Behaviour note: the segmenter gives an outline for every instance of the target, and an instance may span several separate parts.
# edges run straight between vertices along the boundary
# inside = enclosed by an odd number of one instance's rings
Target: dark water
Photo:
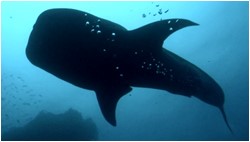
[[[13,127],[20,127],[24,126],[34,119],[41,110],[56,114],[60,114],[72,108],[80,112],[84,118],[93,120],[98,130],[98,139],[101,140],[248,140],[249,136],[249,98],[248,94],[249,84],[248,80],[249,64],[248,55],[249,57],[249,14],[248,16],[249,6],[248,2],[67,2],[2,2],[2,37],[1,112],[1,124],[2,132],[6,132]],[[226,126],[222,117],[219,111],[213,107],[202,102],[195,98],[188,98],[159,90],[140,88],[133,88],[132,92],[125,96],[119,101],[116,112],[118,126],[114,127],[106,122],[101,113],[94,92],[76,87],[55,77],[48,73],[32,65],[27,59],[25,55],[25,50],[29,35],[38,15],[45,10],[51,8],[73,8],[88,12],[98,16],[120,24],[128,29],[134,29],[144,25],[161,19],[176,18],[183,18],[188,19],[200,24],[200,26],[188,28],[178,31],[165,40],[163,47],[171,51],[193,63],[205,71],[215,79],[223,89],[225,93],[225,111],[227,114],[228,120],[234,132],[233,136]]]

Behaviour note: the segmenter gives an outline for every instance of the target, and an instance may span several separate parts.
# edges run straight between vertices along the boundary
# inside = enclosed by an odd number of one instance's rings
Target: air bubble
[[[100,28],[100,26],[98,25],[96,25],[96,28]]]
[[[142,68],[144,68],[143,64],[141,67]]]
[[[136,55],[139,53],[135,52],[133,53]]]
[[[103,49],[103,52],[106,52],[106,49]]]
[[[119,67],[119,66],[117,66],[116,68],[118,71]]]
[[[125,75],[121,74],[120,73],[120,77],[123,77]]]
[[[168,29],[171,31],[174,29],[171,27]]]
[[[94,32],[95,30],[96,29],[91,29],[91,32]]]
[[[86,16],[87,16],[86,12],[85,15]]]
[[[112,36],[115,36],[117,34],[113,33],[112,32]]]
[[[178,19],[174,22],[178,22],[180,20]]]
[[[169,24],[172,22],[169,20],[168,23]]]
[[[100,22],[100,19],[98,19],[97,22]]]
[[[85,25],[89,25],[89,21],[88,20],[85,24]]]

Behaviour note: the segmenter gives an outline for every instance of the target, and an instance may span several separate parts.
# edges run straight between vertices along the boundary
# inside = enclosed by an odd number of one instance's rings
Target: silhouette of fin
[[[106,87],[95,91],[96,93],[100,108],[102,113],[104,117],[111,125],[116,126],[116,119],[115,112],[117,103],[121,97],[131,91],[133,89],[129,86],[123,85],[111,85],[108,87]]]
[[[229,124],[223,107],[224,106],[220,107],[219,108],[221,112],[225,122],[231,133],[233,134],[233,132]]]
[[[178,30],[179,30],[185,27],[198,25],[200,25],[189,20],[183,19],[166,19],[168,20],[164,20],[152,23],[131,31],[130,32],[131,37],[133,37],[132,41],[135,43],[138,41],[142,41],[147,43],[147,45],[153,45],[148,47],[152,48],[151,50],[153,51],[162,49],[162,45],[165,39],[170,35]]]

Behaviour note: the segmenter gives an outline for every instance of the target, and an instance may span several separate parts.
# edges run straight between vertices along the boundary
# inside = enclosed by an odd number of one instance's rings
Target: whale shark
[[[177,18],[171,19],[160,20],[132,30],[128,30],[122,26],[107,20],[79,10],[59,8],[57,9],[50,9],[43,12],[39,15],[30,35],[26,49],[26,55],[29,61],[34,65],[52,74],[57,77],[78,87],[95,91],[100,108],[103,115],[107,122],[114,126],[117,125],[115,112],[117,104],[120,98],[129,93],[133,87],[138,87],[158,89],[167,91],[171,93],[189,97],[195,97],[204,102],[218,108],[229,130],[233,132],[229,124],[223,107],[225,99],[223,90],[213,78],[193,64],[163,47],[163,41],[173,33],[183,28],[193,26],[197,26],[198,24],[189,20]]]

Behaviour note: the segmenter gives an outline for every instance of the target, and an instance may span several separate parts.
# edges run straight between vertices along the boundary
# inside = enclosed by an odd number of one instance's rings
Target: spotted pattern
[[[171,68],[167,67],[164,63],[157,59],[151,54],[151,56],[150,60],[144,61],[143,61],[138,65],[141,70],[146,71],[150,71],[152,73],[161,77],[166,77],[170,79],[171,81],[174,80],[174,76],[173,71],[175,71]]]
[[[168,67],[164,65],[164,63],[157,59],[150,53],[150,55],[150,59],[145,60],[138,64],[138,68],[140,68],[142,72],[143,71],[147,71],[156,75],[160,77],[168,78],[169,80],[173,81],[175,77],[173,73],[174,72],[173,69]],[[117,35],[117,33],[116,32],[112,32],[107,34],[102,32],[102,24],[100,19],[97,19],[97,20],[91,23],[90,21],[86,21],[85,20],[84,25],[90,29],[90,33],[99,36],[103,34],[106,35],[110,35],[106,37],[107,42],[113,43],[115,43]],[[118,65],[114,65],[113,69],[116,71],[118,76],[122,78],[124,78],[125,75],[124,74],[122,71],[122,67],[121,67]],[[136,50],[132,52],[133,56],[134,57],[139,56],[142,54],[149,54],[149,53],[144,52],[144,50]],[[106,54],[109,53],[110,48],[109,50],[107,47],[101,47],[100,51]],[[173,22],[177,22],[179,21],[178,19],[174,21],[172,20],[168,20],[167,22],[170,26]],[[169,26],[169,31],[173,31],[174,30],[173,27]],[[84,14],[84,19],[87,19],[88,14]],[[116,56],[116,54],[117,53],[112,53],[115,54],[114,56]]]
[[[87,12],[86,14],[85,12],[84,16],[83,20],[84,18],[85,27],[86,27],[90,29],[90,33],[92,34],[96,34],[97,36],[101,36],[102,34],[104,35],[109,35],[111,36],[106,37],[107,42],[114,43],[116,40],[117,33],[113,32],[109,34],[104,33],[104,34],[103,33],[102,29],[101,24],[102,24],[100,19],[96,19],[98,20],[92,22],[91,24],[91,22],[87,20],[86,22],[86,20],[88,16]],[[103,53],[107,53],[108,49],[104,47],[100,49]]]

